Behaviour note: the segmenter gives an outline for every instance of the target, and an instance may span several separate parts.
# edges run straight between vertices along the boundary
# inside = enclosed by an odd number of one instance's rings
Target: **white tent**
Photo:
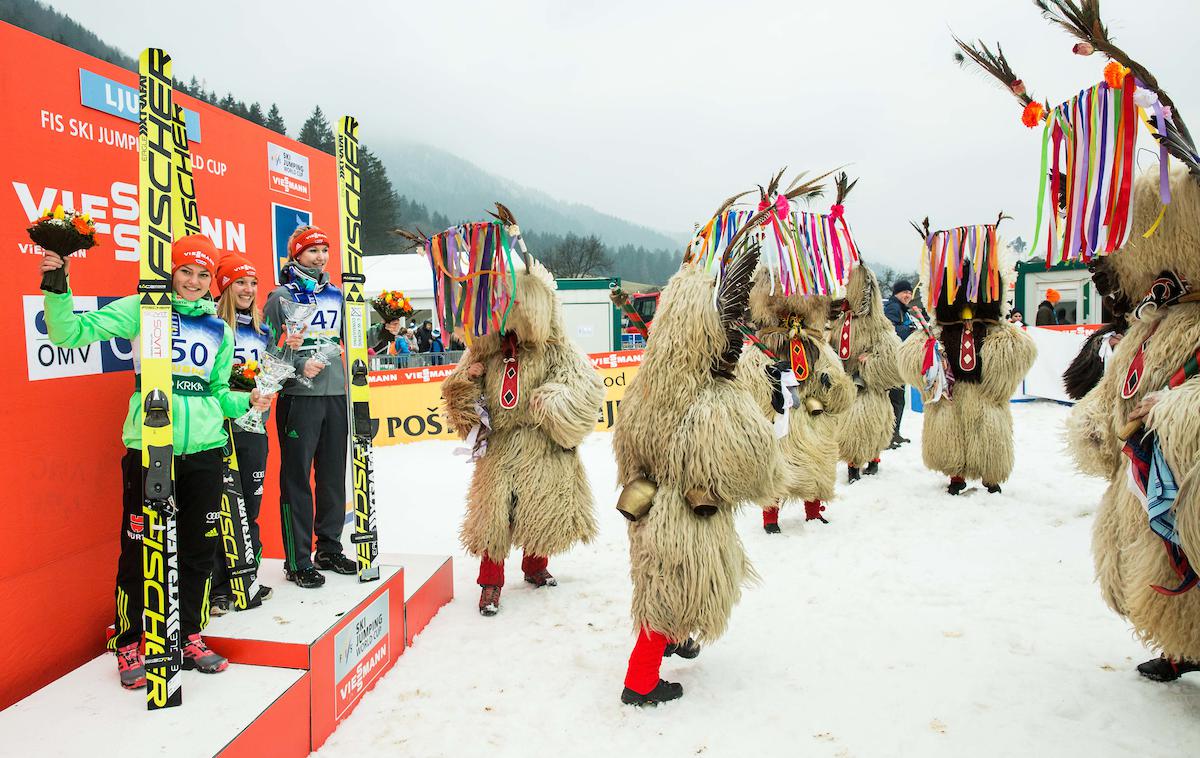
[[[425,257],[419,254],[390,254],[378,256],[364,256],[363,260],[365,269],[367,297],[374,297],[384,290],[400,290],[408,297],[416,311],[433,311],[434,305],[431,269]]]

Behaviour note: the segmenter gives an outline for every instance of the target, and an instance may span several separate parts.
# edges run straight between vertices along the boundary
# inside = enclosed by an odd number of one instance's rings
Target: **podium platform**
[[[361,584],[356,577],[325,572],[326,586],[303,590],[284,578],[282,561],[266,559],[260,570],[260,581],[272,587],[275,595],[259,608],[213,618],[203,634],[211,647],[231,660],[231,669],[216,676],[184,671],[183,706],[147,714],[144,692],[126,692],[118,686],[113,656],[104,654],[0,713],[0,752],[22,755],[72,755],[119,751],[123,757],[144,755],[197,756],[303,756],[319,748],[453,595],[453,560],[447,556],[388,554],[379,556],[380,580]]]
[[[145,691],[123,691],[118,683],[114,656],[105,653],[0,713],[0,754],[16,756],[75,756],[108,754],[131,758],[144,756],[199,757],[204,756],[303,756],[309,752],[309,673],[304,670],[235,665],[218,675],[183,672],[183,706],[147,713]]]

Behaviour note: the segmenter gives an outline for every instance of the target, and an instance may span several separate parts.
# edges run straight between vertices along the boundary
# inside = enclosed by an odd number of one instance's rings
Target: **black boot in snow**
[[[1002,492],[1000,484],[986,484],[985,482],[984,486],[985,486],[988,493],[997,494]]]
[[[624,704],[640,706],[651,705],[655,706],[660,703],[680,698],[683,693],[682,685],[665,681],[660,679],[658,683],[652,691],[644,695],[636,692],[627,687],[622,691],[621,700]]]
[[[862,475],[860,469],[852,466],[848,466],[848,483],[853,483],[860,480]]]
[[[966,481],[957,477],[952,477],[949,485],[946,491],[951,495],[959,495],[966,487]]]
[[[1177,680],[1185,673],[1200,671],[1200,663],[1181,659],[1176,661],[1161,655],[1160,657],[1140,664],[1136,668],[1140,675],[1148,679],[1159,682],[1168,682]]]
[[[764,529],[765,533],[770,534],[781,534],[781,529],[778,523],[769,523],[764,525]]]
[[[664,658],[676,655],[685,659],[694,659],[700,654],[701,646],[695,640],[690,637],[680,643],[673,643],[666,646],[663,656]]]
[[[863,475],[876,475],[879,470],[879,461],[875,460],[870,462],[863,471]]]

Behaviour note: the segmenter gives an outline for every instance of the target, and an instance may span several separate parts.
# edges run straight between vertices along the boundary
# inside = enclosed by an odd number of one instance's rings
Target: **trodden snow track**
[[[685,686],[683,700],[645,711],[618,703],[632,637],[625,520],[615,512],[615,468],[607,434],[592,435],[581,450],[597,499],[602,532],[596,542],[550,561],[560,586],[536,591],[520,580],[519,555],[512,555],[499,616],[481,619],[477,610],[476,560],[463,556],[456,538],[470,466],[448,441],[383,448],[376,452],[381,550],[455,554],[455,601],[446,607],[319,752],[323,756],[363,754],[434,756],[618,755],[995,756],[1181,756],[1200,741],[1200,675],[1167,686],[1141,680],[1132,668],[1150,655],[1102,602],[1092,578],[1089,531],[1104,482],[1075,473],[1062,449],[1061,432],[1068,408],[1048,403],[1014,405],[1017,464],[1001,495],[988,495],[976,482],[959,498],[945,494],[946,481],[920,464],[920,414],[906,413],[904,433],[914,441],[898,451],[885,451],[880,474],[847,487],[841,467],[838,499],[828,505],[829,525],[803,525],[803,507],[793,504],[782,512],[783,535],[765,535],[758,510],[746,509],[739,518],[739,530],[763,581],[748,590],[734,613],[728,634],[694,661],[666,660],[662,675]]]

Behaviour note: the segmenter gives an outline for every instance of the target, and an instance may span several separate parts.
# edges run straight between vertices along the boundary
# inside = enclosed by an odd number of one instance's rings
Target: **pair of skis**
[[[174,330],[171,303],[171,245],[174,237],[201,233],[183,108],[173,103],[172,60],[166,52],[151,47],[139,57],[139,136],[140,262],[138,292],[140,296],[140,336],[143,420],[142,428],[143,514],[147,526],[143,539],[145,660],[148,710],[181,705],[182,646],[178,586],[179,579],[174,494],[172,408],[172,343]],[[232,425],[226,424],[229,439],[224,451],[223,492],[219,514],[221,543],[228,567],[233,600],[238,609],[245,609],[257,590],[257,562],[250,539],[249,525],[232,438]]]

